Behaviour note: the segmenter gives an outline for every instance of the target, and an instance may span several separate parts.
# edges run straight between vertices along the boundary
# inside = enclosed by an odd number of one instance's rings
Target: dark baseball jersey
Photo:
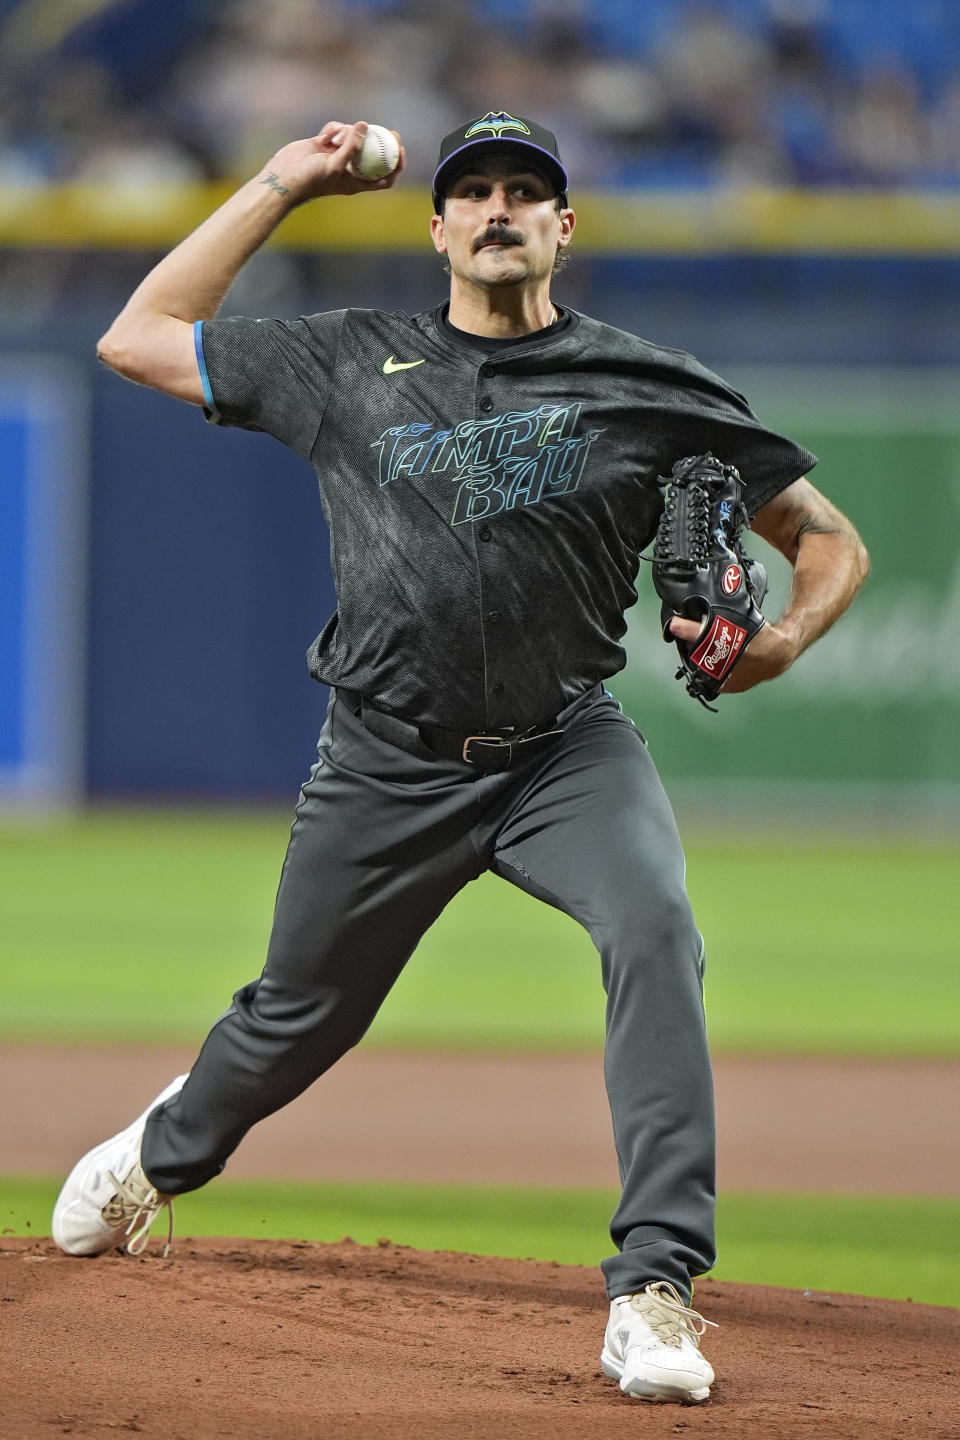
[[[625,612],[635,601],[639,555],[653,539],[663,500],[656,481],[680,457],[709,450],[741,471],[751,513],[817,463],[812,453],[762,426],[742,396],[691,357],[567,310],[562,324],[492,351],[449,327],[445,306],[418,315],[349,309],[287,321],[238,317],[197,323],[197,353],[212,419],[272,434],[312,463],[330,533],[337,611],[308,653],[315,678],[359,692],[382,709],[419,722],[466,730],[539,724],[625,665]]]

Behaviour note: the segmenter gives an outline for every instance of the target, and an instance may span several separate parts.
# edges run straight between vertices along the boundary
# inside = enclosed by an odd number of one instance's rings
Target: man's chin
[[[518,247],[486,247],[474,255],[472,269],[476,280],[481,283],[494,284],[514,284],[526,279],[529,273],[526,258]]]

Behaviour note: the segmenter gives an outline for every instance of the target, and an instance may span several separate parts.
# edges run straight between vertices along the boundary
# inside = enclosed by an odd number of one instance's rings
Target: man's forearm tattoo
[[[282,183],[274,172],[270,172],[261,182],[278,193],[285,196],[289,194],[289,188]]]
[[[827,503],[804,481],[797,484],[803,488],[800,494],[784,497],[792,502],[785,514],[785,524],[796,544],[807,534],[830,534],[843,533],[848,524],[843,516]]]
[[[808,534],[832,534],[841,533],[842,525],[832,521],[822,514],[808,513],[800,522],[797,527],[796,534],[798,540]]]

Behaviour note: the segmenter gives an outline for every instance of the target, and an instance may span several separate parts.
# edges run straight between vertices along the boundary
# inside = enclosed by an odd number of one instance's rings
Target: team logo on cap
[[[505,112],[488,112],[483,118],[473,123],[465,132],[464,139],[469,139],[483,132],[488,131],[498,138],[506,131],[516,131],[526,135],[530,134],[529,128],[523,121],[509,115]]]

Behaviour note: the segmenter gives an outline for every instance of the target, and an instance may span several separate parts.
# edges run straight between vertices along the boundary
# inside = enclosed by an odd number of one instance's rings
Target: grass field
[[[382,1238],[414,1247],[595,1265],[610,1251],[605,1229],[616,1199],[612,1192],[433,1187],[231,1182],[223,1180],[176,1201],[176,1231],[181,1237],[206,1235],[334,1241],[346,1236],[364,1245]],[[878,1295],[953,1306],[960,1304],[960,1258],[955,1241],[960,1223],[960,1201],[728,1194],[721,1197],[718,1212],[719,1261],[713,1278],[814,1290]],[[60,1180],[0,1178],[0,1213],[5,1233],[45,1236]]]
[[[3,986],[0,1037],[90,1042],[197,1041],[227,1004],[233,989],[260,971],[290,817],[242,810],[206,814],[169,810],[140,815],[131,811],[97,812],[63,823],[0,826],[0,978]],[[956,879],[960,848],[923,848],[836,839],[828,833],[794,841],[704,842],[688,837],[688,882],[707,947],[708,1014],[714,1050],[957,1055],[960,972],[956,962]],[[366,1043],[419,1047],[585,1048],[601,1045],[603,1007],[595,951],[575,923],[489,876],[462,892],[429,933],[386,1004]]]
[[[235,988],[260,971],[289,816],[236,810],[208,813],[97,811],[71,821],[0,826],[0,930],[0,1039],[104,1043],[197,1042]],[[710,842],[688,837],[688,882],[707,945],[707,1001],[714,1051],[957,1056],[960,982],[954,947],[958,848],[915,848],[805,834],[794,841]],[[603,1003],[593,947],[574,923],[489,876],[465,890],[425,938],[364,1043],[411,1047],[583,1049],[602,1044]],[[220,1183],[177,1202],[178,1232],[197,1234],[395,1241],[416,1246],[594,1264],[604,1255],[613,1195],[591,1191],[456,1190],[442,1187]],[[719,1209],[720,1278],[960,1304],[960,1203],[943,1200],[726,1194]],[[0,1213],[7,1233],[46,1234],[59,1179],[0,1178]]]

